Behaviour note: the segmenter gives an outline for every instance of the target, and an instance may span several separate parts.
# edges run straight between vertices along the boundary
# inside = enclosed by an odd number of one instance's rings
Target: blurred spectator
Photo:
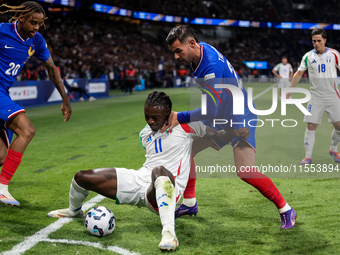
[[[61,73],[69,78],[99,78],[105,75],[109,77],[111,67],[113,68],[114,80],[110,82],[116,87],[124,88],[124,66],[130,63],[146,77],[146,86],[172,86],[170,80],[174,74],[170,74],[176,65],[171,53],[165,44],[164,39],[171,28],[168,24],[129,19],[121,19],[121,17],[88,11],[83,15],[84,10],[79,9],[64,13],[48,13],[46,23],[47,29],[39,30],[44,36],[55,63],[59,63]],[[292,62],[293,68],[298,66],[303,53],[312,48],[309,30],[285,30],[257,28],[244,28],[230,27],[231,33],[230,37],[221,38],[216,27],[198,26],[196,31],[201,39],[216,47],[222,54],[226,56],[240,75],[247,77],[249,69],[244,65],[244,61],[266,61],[271,65],[276,64],[282,55],[287,55]],[[214,0],[198,2],[194,0],[184,1],[175,0],[164,5],[164,2],[159,0],[149,1],[98,0],[97,2],[129,9],[133,6],[134,10],[199,17],[231,18],[248,20],[299,21],[299,17],[295,17],[296,12],[288,12],[289,7],[295,0],[284,3],[278,13],[276,12],[278,1],[254,0],[248,0],[235,2],[231,1]],[[318,13],[313,21],[320,20],[327,22],[338,21],[340,16],[334,14],[339,9],[340,1],[330,1],[320,3],[316,0],[307,0],[312,7],[311,13]],[[32,57],[17,79],[46,79],[37,60]],[[340,48],[340,38],[335,31],[329,30],[327,44],[333,48]],[[210,29],[214,29],[212,33],[204,32]],[[258,70],[259,74],[263,74],[264,70]],[[0,18],[7,19],[4,14]],[[332,14],[327,16],[327,10]]]
[[[132,94],[132,90],[136,83],[137,75],[137,71],[134,67],[133,69],[133,64],[130,63],[128,67],[125,71],[125,81],[126,79],[125,86],[125,93],[130,92],[130,94]]]

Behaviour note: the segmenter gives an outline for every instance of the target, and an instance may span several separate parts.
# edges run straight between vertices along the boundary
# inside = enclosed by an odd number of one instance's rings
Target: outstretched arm
[[[63,102],[61,105],[61,109],[62,113],[64,116],[64,121],[66,122],[70,119],[72,111],[71,105],[70,104],[69,99],[65,91],[63,81],[58,70],[50,56],[46,62],[44,63],[48,72],[50,78],[54,85],[57,89],[61,96],[63,100]]]
[[[235,137],[241,137],[241,135],[245,141],[248,137],[249,137],[250,133],[249,129],[245,127],[238,129],[229,128],[222,130],[220,130],[218,131],[211,127],[207,126],[206,127],[206,135],[203,137],[209,138],[215,141],[229,142],[230,141]]]

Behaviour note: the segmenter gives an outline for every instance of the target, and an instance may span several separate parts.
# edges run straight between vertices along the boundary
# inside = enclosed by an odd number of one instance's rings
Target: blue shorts
[[[243,127],[247,127],[249,129],[250,133],[249,137],[245,140],[254,151],[256,152],[256,146],[255,135],[256,127],[247,125],[248,124],[248,120],[255,119],[253,118],[245,118],[244,117],[246,126],[242,125],[234,125],[233,127],[234,129],[238,129]],[[229,142],[215,141],[211,139],[210,139],[214,144],[214,146],[210,146],[216,150],[219,150],[225,146],[225,145],[230,144],[235,148],[243,138],[241,137],[235,137]],[[217,130],[219,130],[218,128],[213,126],[213,124],[211,120],[205,120],[201,122],[207,126],[209,126]],[[242,122],[241,119],[240,122]]]
[[[13,136],[13,132],[10,130],[6,128],[6,124],[9,119],[18,114],[22,112],[25,112],[25,109],[14,102],[10,97],[8,93],[1,90],[0,91],[0,132],[3,132],[4,135],[6,140],[7,146],[10,144]]]

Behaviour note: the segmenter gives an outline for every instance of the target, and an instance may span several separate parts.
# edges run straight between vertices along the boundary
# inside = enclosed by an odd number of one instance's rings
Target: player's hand
[[[171,132],[174,127],[179,124],[177,117],[177,112],[172,111],[169,117],[169,118],[168,122],[165,123],[161,129],[160,132],[161,133],[165,132],[169,127],[169,132]]]
[[[290,92],[286,94],[286,99],[289,99],[291,97],[292,93]]]
[[[61,105],[61,109],[62,113],[64,116],[64,121],[67,122],[70,118],[72,113],[72,109],[69,101],[67,98],[67,102],[65,99]]]
[[[249,138],[250,133],[249,129],[246,127],[245,127],[238,129],[234,130],[235,136],[237,137],[241,137],[245,140],[247,140],[248,136]]]

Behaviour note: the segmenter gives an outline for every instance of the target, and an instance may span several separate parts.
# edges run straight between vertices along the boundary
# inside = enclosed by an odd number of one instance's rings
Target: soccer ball
[[[90,234],[95,236],[99,236],[100,237],[110,235],[113,231],[115,227],[115,223],[116,221],[113,212],[104,206],[96,206],[87,212],[84,223],[85,227]]]

